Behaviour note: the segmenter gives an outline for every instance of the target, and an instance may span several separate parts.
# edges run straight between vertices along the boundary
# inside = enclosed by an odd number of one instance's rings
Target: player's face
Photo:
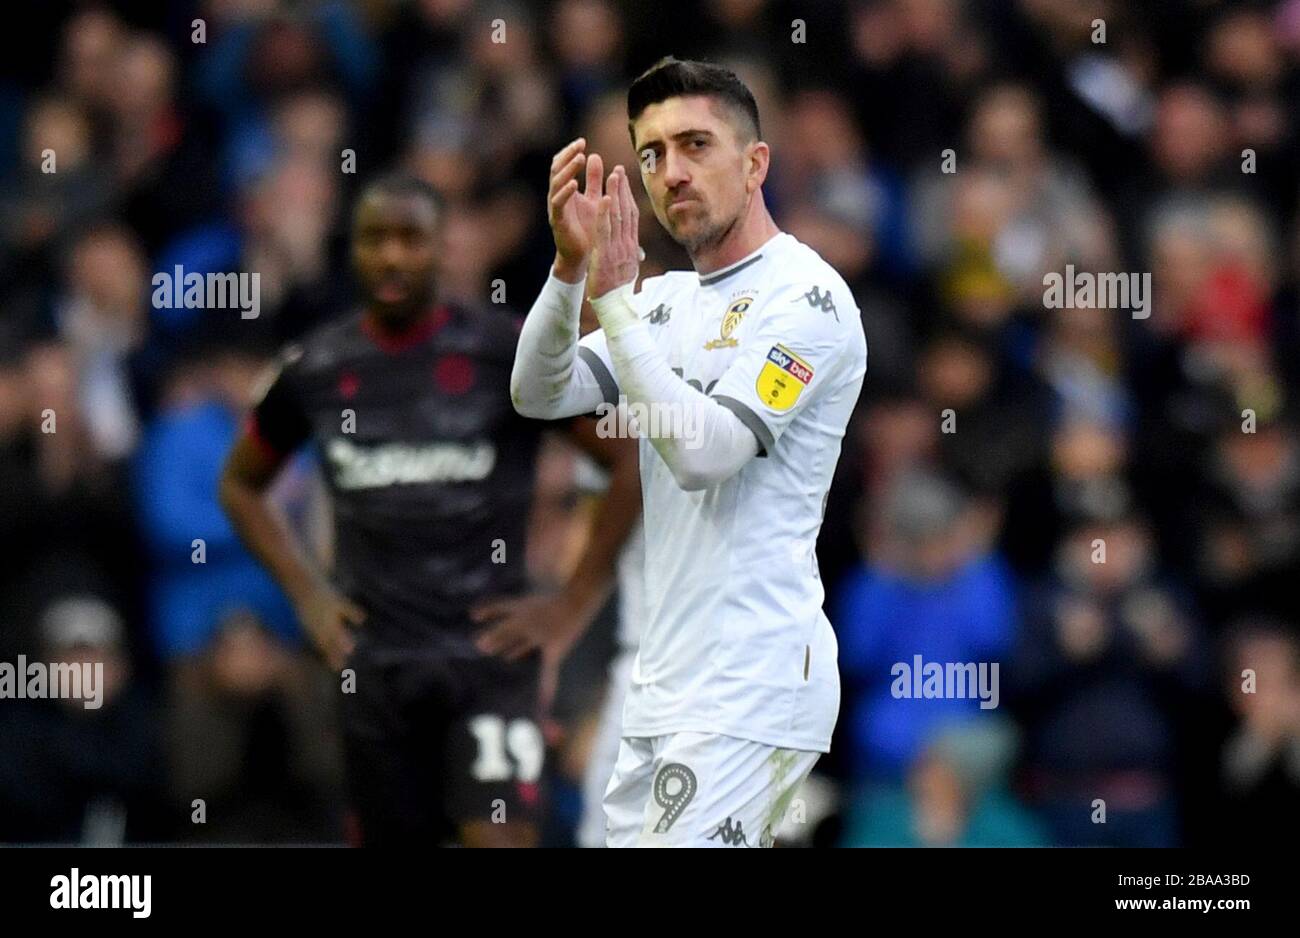
[[[383,320],[398,323],[411,319],[427,309],[433,299],[438,213],[429,201],[416,195],[398,195],[373,193],[364,197],[355,214],[353,237],[353,262],[364,291],[369,308]]]
[[[692,255],[721,241],[747,208],[751,192],[750,156],[757,143],[739,141],[736,130],[712,98],[705,96],[674,97],[647,107],[634,123],[634,136],[644,184],[658,220],[668,233]]]

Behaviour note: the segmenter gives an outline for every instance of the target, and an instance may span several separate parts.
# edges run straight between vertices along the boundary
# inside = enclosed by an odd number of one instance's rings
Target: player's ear
[[[755,140],[746,147],[746,179],[747,190],[752,193],[762,186],[766,178],[770,164],[770,148],[766,143],[760,140]]]

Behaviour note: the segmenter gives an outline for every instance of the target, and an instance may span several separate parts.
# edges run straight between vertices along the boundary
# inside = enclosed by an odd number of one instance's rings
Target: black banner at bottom
[[[307,924],[364,923],[417,914],[430,923],[497,926],[515,916],[532,927],[628,927],[654,910],[693,908],[756,927],[786,910],[798,920],[814,915],[920,915],[919,921],[1069,922],[1099,918],[1155,921],[1172,914],[1181,922],[1191,915],[1225,926],[1259,914],[1269,917],[1296,912],[1296,866],[1260,851],[1026,849],[1022,850],[772,850],[731,857],[736,851],[654,852],[437,850],[399,853],[307,847],[157,847],[112,848],[22,847],[0,850],[0,902],[7,922],[37,920],[118,927]]]

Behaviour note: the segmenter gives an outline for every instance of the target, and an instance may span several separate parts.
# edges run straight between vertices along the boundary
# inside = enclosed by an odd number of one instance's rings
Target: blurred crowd
[[[820,845],[1147,845],[1295,843],[1300,819],[1300,444],[1295,433],[1300,386],[1300,0],[723,0],[662,4],[607,0],[481,3],[470,0],[178,0],[158,5],[44,0],[0,41],[0,657],[104,662],[105,706],[91,712],[67,701],[0,700],[0,841],[338,842],[345,836],[331,678],[305,649],[285,599],[238,542],[215,497],[221,463],[274,349],[356,303],[347,255],[348,211],[359,182],[396,165],[421,174],[447,199],[443,295],[485,303],[499,282],[511,307],[526,311],[554,256],[543,207],[551,154],[580,133],[609,163],[633,164],[623,97],[629,80],[665,53],[724,62],[755,91],[773,158],[765,192],[778,224],[821,253],[854,289],[870,348],[864,393],[847,437],[818,550],[829,612],[840,641],[844,696],[834,753],[824,758],[790,838]],[[549,844],[569,843],[613,629],[608,613],[566,667],[546,737],[552,748]],[[544,455],[530,564],[538,582],[562,579],[584,534],[591,474],[560,445]],[[174,269],[259,272],[262,313],[156,307],[150,277]],[[1045,308],[1043,276],[1076,270],[1152,274],[1151,311]],[[898,697],[891,667],[922,660],[999,663],[1000,703]],[[289,521],[328,563],[329,511],[309,453],[281,479],[273,496]],[[690,265],[643,205],[644,276]]]

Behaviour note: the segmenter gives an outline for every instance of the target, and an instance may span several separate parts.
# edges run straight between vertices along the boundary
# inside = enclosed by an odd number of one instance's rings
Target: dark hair
[[[424,199],[432,205],[436,214],[441,214],[442,200],[436,189],[422,178],[405,171],[392,171],[380,175],[369,181],[362,189],[358,203],[373,194],[392,196],[412,196]]]
[[[632,124],[648,106],[676,96],[704,95],[720,99],[725,108],[734,115],[733,123],[741,140],[746,141],[759,139],[761,135],[758,107],[752,93],[734,72],[722,66],[702,61],[681,60],[668,56],[661,59],[633,81],[627,94],[629,132],[633,133]]]

